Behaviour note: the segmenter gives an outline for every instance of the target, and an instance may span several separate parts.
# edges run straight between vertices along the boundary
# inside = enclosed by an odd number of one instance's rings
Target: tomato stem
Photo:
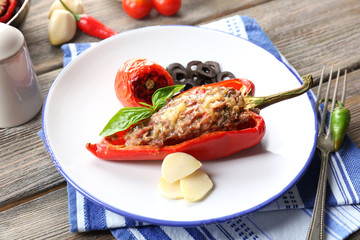
[[[149,90],[153,89],[155,87],[155,83],[154,80],[153,80],[149,78],[148,78],[146,82],[145,83],[146,88]]]

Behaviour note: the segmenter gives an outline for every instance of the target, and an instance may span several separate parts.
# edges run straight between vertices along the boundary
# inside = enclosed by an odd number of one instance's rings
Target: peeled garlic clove
[[[163,179],[168,182],[171,183],[175,182],[191,174],[202,166],[201,162],[196,159],[192,156],[188,154],[180,152],[176,152],[168,155],[164,158],[161,169]]]
[[[68,6],[70,10],[77,14],[83,14],[84,12],[84,8],[81,0],[63,0],[67,7]],[[50,19],[52,14],[55,10],[66,10],[59,0],[55,0],[51,6],[49,10],[48,18]]]
[[[158,185],[160,194],[164,197],[168,198],[169,199],[179,199],[183,198],[183,194],[180,188],[180,181],[177,181],[173,183],[169,183],[162,178],[160,178]]]
[[[49,40],[52,45],[57,45],[65,43],[71,40],[75,35],[77,27],[76,21],[72,14],[65,10],[60,10],[56,9],[53,13],[50,19],[48,27],[48,34]]]
[[[180,187],[183,194],[185,200],[193,202],[201,200],[213,187],[213,183],[209,177],[205,172],[200,169],[199,169],[195,171],[195,172],[188,176],[180,180]]]

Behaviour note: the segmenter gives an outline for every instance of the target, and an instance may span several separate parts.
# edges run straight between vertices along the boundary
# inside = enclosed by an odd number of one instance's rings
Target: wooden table
[[[146,19],[135,20],[126,15],[122,9],[121,2],[114,0],[83,0],[85,11],[119,32],[150,25],[171,24],[199,25],[225,17],[240,14],[255,18],[276,46],[301,75],[312,73],[317,80],[324,64],[348,69],[348,91],[346,104],[352,113],[352,120],[348,134],[356,144],[360,145],[360,24],[360,1],[354,0],[306,0],[302,1],[292,0],[277,0],[273,1],[259,0],[198,0],[194,1],[183,0],[182,8],[175,17],[161,17],[154,9]],[[33,120],[21,126],[7,129],[0,129],[0,239],[114,239],[109,232],[69,233],[66,182],[56,169],[37,134],[41,127],[41,112]],[[32,0],[31,7],[25,23],[20,29],[25,36],[44,98],[53,82],[62,69],[62,52],[60,48],[52,46],[48,40],[47,29],[48,21],[47,14],[52,1],[44,0]],[[100,41],[79,31],[72,42]],[[360,233],[356,233],[348,239],[355,239]]]

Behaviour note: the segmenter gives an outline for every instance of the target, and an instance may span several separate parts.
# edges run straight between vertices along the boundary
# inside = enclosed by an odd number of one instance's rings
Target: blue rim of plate
[[[52,84],[45,99],[42,114],[42,127],[44,144],[54,163],[59,172],[65,179],[69,183],[80,193],[86,198],[94,203],[99,205],[108,210],[128,218],[146,223],[165,226],[184,227],[201,226],[228,221],[254,212],[268,205],[283,195],[288,190],[299,181],[309,166],[316,149],[317,135],[318,128],[316,112],[314,108],[315,97],[314,93],[310,90],[306,93],[311,104],[315,121],[314,143],[311,151],[305,165],[301,170],[289,184],[275,195],[263,202],[249,209],[232,214],[215,218],[192,221],[179,221],[165,220],[147,217],[125,211],[114,207],[96,198],[86,191],[78,186],[63,170],[48,142],[48,138],[46,129],[45,118],[44,118],[46,109],[47,99],[57,81],[60,78],[61,72]],[[159,25],[157,26],[152,26],[134,29],[121,33],[117,35],[101,41],[96,46],[100,44],[104,44],[111,39],[131,32],[141,31],[145,29],[154,28],[173,28],[182,27],[197,28],[206,31],[213,31],[246,41],[267,52],[279,62],[283,64],[295,77],[301,84],[302,82],[297,73],[287,64],[284,61],[280,60],[267,50],[252,42],[247,39],[235,36],[229,33],[214,29],[210,29],[197,26],[177,25],[167,25],[165,26]],[[82,55],[86,52],[90,52],[94,47],[90,47],[80,54]],[[71,61],[62,71],[62,72],[71,65],[73,61]]]

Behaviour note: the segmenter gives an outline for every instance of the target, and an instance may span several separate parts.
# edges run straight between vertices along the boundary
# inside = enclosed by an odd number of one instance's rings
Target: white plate
[[[222,70],[231,71],[238,77],[250,79],[256,86],[256,96],[268,95],[298,87],[300,83],[298,78],[282,63],[265,50],[243,39],[222,32],[197,27],[181,26],[157,26],[128,31],[103,41],[83,53],[66,67],[54,82],[48,94],[43,111],[43,128],[48,147],[61,174],[79,191],[90,199],[110,210],[130,218],[161,225],[184,226],[206,224],[223,221],[252,212],[270,203],[295,184],[307,168],[315,148],[316,132],[316,120],[312,105],[307,94],[274,105],[262,110],[261,114],[264,118],[267,128],[265,136],[259,145],[224,159],[203,162],[203,169],[209,174],[215,185],[213,191],[201,202],[191,203],[184,200],[169,200],[160,196],[157,191],[157,184],[160,177],[161,161],[114,162],[98,159],[85,149],[86,142],[96,142],[100,140],[99,133],[108,121],[121,107],[114,93],[114,80],[117,70],[126,60],[136,57],[145,57],[164,66],[174,62],[185,64],[192,60],[214,60],[220,62]]]

